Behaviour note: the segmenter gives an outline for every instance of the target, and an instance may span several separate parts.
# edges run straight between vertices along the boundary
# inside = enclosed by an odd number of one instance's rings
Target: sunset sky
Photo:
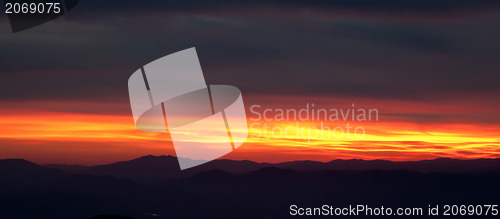
[[[317,108],[374,108],[379,112],[379,121],[323,121],[327,126],[362,126],[366,132],[363,138],[287,137],[259,136],[260,128],[251,129],[246,144],[222,158],[263,162],[279,162],[297,160],[371,159],[402,160],[418,160],[445,157],[466,159],[481,158],[500,158],[500,28],[500,5],[494,1],[460,1],[454,4],[449,1],[423,1],[405,4],[389,1],[379,5],[364,1],[350,4],[343,1],[277,1],[232,3],[225,5],[212,5],[201,0],[193,3],[158,3],[153,7],[130,1],[113,1],[102,3],[81,2],[73,11],[49,23],[18,33],[12,33],[6,16],[0,16],[0,158],[21,158],[42,164],[53,163],[93,165],[132,159],[146,155],[175,155],[168,133],[147,133],[136,129],[131,113],[127,85],[128,77],[140,67],[160,57],[195,46],[207,83],[233,85],[241,89],[249,124],[259,122],[282,128],[295,125],[295,121],[255,121],[256,115],[250,112],[250,106],[259,105],[264,109],[300,109],[313,102]],[[318,122],[300,122],[300,126],[319,126]]]

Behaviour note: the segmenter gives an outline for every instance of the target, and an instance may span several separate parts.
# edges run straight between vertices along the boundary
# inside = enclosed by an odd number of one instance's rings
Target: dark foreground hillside
[[[98,176],[86,174],[73,174],[43,167],[25,161],[15,160],[15,167],[9,168],[5,166],[7,162],[0,162],[4,166],[0,168],[0,218],[83,218],[103,215],[95,218],[122,218],[113,215],[118,215],[138,218],[279,218],[290,217],[290,204],[302,207],[320,207],[325,204],[340,207],[359,204],[377,207],[420,207],[426,210],[428,205],[461,204],[500,204],[500,171],[449,173],[426,173],[404,170],[297,170],[280,168],[273,166],[238,174],[216,169],[208,170],[186,177],[151,183],[138,182],[134,180],[112,176]]]

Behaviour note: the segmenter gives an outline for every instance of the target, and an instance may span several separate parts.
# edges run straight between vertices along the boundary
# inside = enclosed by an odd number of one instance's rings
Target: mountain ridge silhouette
[[[137,219],[162,218],[283,218],[291,217],[288,211],[291,204],[302,206],[319,207],[324,204],[331,204],[342,207],[352,204],[366,204],[374,206],[399,207],[426,207],[430,204],[497,204],[500,192],[497,188],[500,183],[499,159],[479,160],[463,160],[443,159],[419,162],[402,163],[381,161],[371,162],[356,160],[336,160],[329,162],[304,161],[273,164],[244,161],[218,160],[180,172],[175,156],[146,156],[141,158],[109,164],[87,167],[72,173],[39,165],[28,161],[17,159],[0,160],[0,218],[62,218],[90,218],[96,215],[122,215]],[[423,165],[422,170],[426,170],[432,164],[441,164],[454,172],[423,172],[401,169],[404,163],[412,168],[419,164]],[[136,172],[144,171],[152,176],[158,175],[167,170],[171,170],[170,177],[148,178],[147,174],[141,175]],[[157,167],[151,172],[146,171],[149,167],[162,164],[171,165],[166,167]],[[385,169],[375,169],[366,165],[374,163]],[[130,168],[130,177],[125,177],[123,169]],[[351,164],[351,169],[345,168],[347,164]]]
[[[163,180],[176,179],[192,176],[197,173],[203,172],[215,169],[223,170],[229,173],[238,174],[246,173],[268,167],[277,167],[283,169],[289,169],[301,171],[332,170],[355,170],[359,171],[368,170],[406,170],[424,173],[437,172],[462,173],[469,172],[479,172],[500,170],[500,159],[480,159],[466,160],[447,158],[439,158],[431,160],[411,161],[366,160],[357,159],[343,160],[338,159],[327,162],[304,160],[276,163],[261,163],[245,160],[231,160],[225,159],[215,160],[196,167],[181,171],[176,157],[170,155],[166,156],[159,156],[147,155],[135,159],[107,164],[91,166],[57,165],[51,164],[43,166],[47,167],[57,169],[74,174],[86,174],[102,176],[110,175],[120,178],[129,178],[141,182],[158,182]]]

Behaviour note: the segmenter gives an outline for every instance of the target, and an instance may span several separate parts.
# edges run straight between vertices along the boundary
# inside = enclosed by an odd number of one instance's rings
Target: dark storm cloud
[[[167,54],[196,46],[207,82],[237,85],[247,94],[346,96],[356,96],[380,98],[408,98],[425,100],[436,96],[459,92],[498,95],[499,67],[496,60],[499,56],[500,16],[491,13],[486,16],[469,16],[471,12],[496,10],[497,1],[365,1],[278,1],[255,2],[251,1],[226,1],[223,8],[218,1],[189,1],[169,1],[146,4],[142,1],[82,1],[75,11],[53,22],[16,34],[9,33],[5,21],[1,22],[0,55],[0,99],[55,99],[88,100],[102,99],[127,102],[127,78],[139,67]],[[467,17],[462,20],[439,23],[426,21],[406,22],[404,17],[391,13],[409,11],[421,13],[459,11]],[[389,14],[389,19],[373,19],[369,16],[346,16],[324,13],[324,9],[348,9],[355,11],[371,11]],[[304,14],[286,8],[309,8],[312,12]],[[236,8],[245,9],[244,13],[228,13]],[[273,8],[269,11],[258,10],[254,7]],[[213,13],[198,13],[201,9]]]
[[[131,8],[141,8],[167,10],[173,11],[227,9],[244,8],[254,7],[257,8],[267,7],[284,8],[300,8],[343,9],[362,11],[401,12],[420,12],[437,13],[445,11],[450,11],[473,10],[477,8],[489,8],[500,5],[498,1],[492,0],[379,0],[375,1],[371,0],[359,0],[355,1],[349,0],[214,0],[210,1],[204,0],[184,1],[174,0],[150,1],[146,4],[140,0],[110,0],[106,1],[81,1],[79,7],[85,8],[112,10],[119,10]]]

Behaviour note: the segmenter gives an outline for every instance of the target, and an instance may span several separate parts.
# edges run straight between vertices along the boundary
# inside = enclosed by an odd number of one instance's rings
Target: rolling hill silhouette
[[[294,161],[275,164],[265,163],[259,163],[251,161],[215,160],[203,165],[181,171],[178,164],[177,158],[172,156],[155,156],[149,155],[132,160],[88,167],[69,165],[44,165],[47,167],[58,169],[70,173],[87,174],[91,175],[104,176],[110,175],[115,177],[132,179],[139,182],[152,183],[164,180],[175,179],[191,176],[197,173],[204,172],[210,170],[217,169],[236,174],[246,173],[267,167],[277,167],[283,169],[288,169],[301,171],[310,170],[407,170],[424,173],[437,172],[460,173],[470,172],[493,171],[500,170],[500,159],[456,160],[458,159],[441,158],[432,160],[396,162],[381,160],[368,160],[370,161],[356,159],[350,160],[334,160],[329,162],[307,161]]]
[[[2,182],[7,183],[31,183],[48,182],[62,177],[66,175],[63,171],[56,169],[47,168],[31,162],[21,159],[7,159],[3,160],[0,160],[0,178]]]
[[[136,218],[289,218],[289,207],[293,204],[306,207],[320,207],[325,204],[342,207],[359,204],[392,207],[421,207],[426,209],[428,205],[445,204],[498,204],[500,193],[500,167],[498,159],[466,160],[439,159],[430,161],[400,162],[349,160],[345,161],[339,160],[325,163],[308,161],[302,161],[274,164],[245,161],[217,160],[185,173],[179,172],[175,156],[147,156],[132,160],[99,166],[71,168],[67,171],[52,169],[54,165],[42,166],[23,160],[0,160],[0,218],[120,218],[119,215]],[[65,166],[56,165],[63,170]],[[443,165],[439,167],[431,165]]]

